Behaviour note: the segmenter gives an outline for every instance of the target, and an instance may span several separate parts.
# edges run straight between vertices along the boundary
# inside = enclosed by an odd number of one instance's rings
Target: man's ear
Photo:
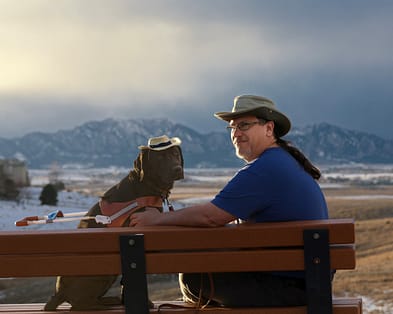
[[[275,126],[274,121],[270,121],[266,122],[266,128],[267,136],[274,136],[274,130]]]

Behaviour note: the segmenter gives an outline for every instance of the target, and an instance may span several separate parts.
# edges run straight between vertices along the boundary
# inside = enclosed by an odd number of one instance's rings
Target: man
[[[249,222],[287,221],[296,220],[321,219],[328,218],[326,202],[319,186],[315,180],[320,177],[320,173],[300,151],[282,138],[290,129],[291,124],[289,119],[277,109],[272,101],[264,97],[249,95],[235,96],[232,112],[215,112],[216,117],[228,122],[232,140],[237,156],[247,163],[210,202],[189,207],[161,214],[154,210],[136,214],[131,216],[131,226],[154,225],[213,226],[222,226],[237,219]],[[215,273],[210,275],[204,274],[180,274],[181,288],[186,301],[194,302],[210,300],[225,306],[263,306],[300,305],[305,303],[305,293],[304,274],[300,272],[277,272],[271,273],[250,272],[246,273]]]

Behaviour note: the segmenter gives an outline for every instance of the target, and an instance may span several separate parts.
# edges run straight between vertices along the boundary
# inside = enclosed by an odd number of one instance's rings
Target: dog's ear
[[[134,169],[138,176],[140,181],[142,181],[144,176],[143,165],[143,155],[145,154],[146,150],[141,150],[137,157],[134,161]]]
[[[181,147],[179,146],[177,146],[179,150],[181,159],[181,165],[183,169],[184,167],[184,159]]]

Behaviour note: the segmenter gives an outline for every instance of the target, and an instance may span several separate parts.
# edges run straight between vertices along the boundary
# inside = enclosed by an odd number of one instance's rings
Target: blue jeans
[[[244,272],[242,273],[226,273],[198,274],[188,273],[179,275],[179,282],[184,301],[190,303],[203,305],[209,302],[210,305],[233,307],[264,307],[306,305],[305,281],[301,278],[283,277],[261,272]]]

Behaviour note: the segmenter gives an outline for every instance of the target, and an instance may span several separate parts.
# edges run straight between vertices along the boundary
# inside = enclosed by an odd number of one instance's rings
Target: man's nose
[[[237,129],[233,129],[231,133],[231,137],[233,138],[240,137],[243,133],[240,129],[236,128]]]

